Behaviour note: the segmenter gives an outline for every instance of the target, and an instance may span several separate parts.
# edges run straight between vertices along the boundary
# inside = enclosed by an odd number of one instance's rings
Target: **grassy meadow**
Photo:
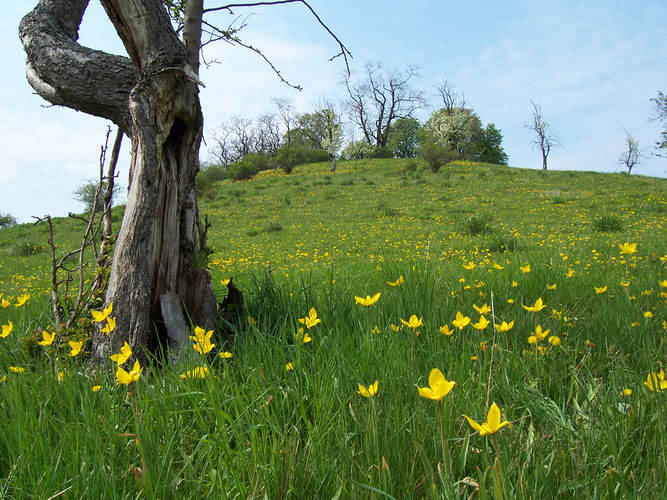
[[[87,338],[56,330],[49,316],[50,260],[45,223],[0,229],[0,409],[4,419],[0,436],[0,498],[536,498],[667,498],[667,383],[664,379],[667,323],[667,180],[646,177],[582,172],[546,172],[470,163],[452,163],[434,175],[415,160],[360,160],[339,163],[336,174],[325,163],[298,167],[291,175],[269,170],[245,182],[222,181],[204,190],[200,209],[211,220],[209,265],[219,300],[224,298],[229,277],[244,292],[244,320],[215,328],[210,353],[194,352],[177,366],[155,360],[132,385],[116,384],[116,361],[94,372],[85,367]],[[78,243],[82,222],[60,218],[55,220],[56,242],[62,252]],[[44,331],[57,333],[52,344],[40,346]],[[79,325],[78,334],[92,330],[89,316]],[[81,352],[71,357],[73,340],[84,341]],[[130,372],[133,358],[122,364]]]

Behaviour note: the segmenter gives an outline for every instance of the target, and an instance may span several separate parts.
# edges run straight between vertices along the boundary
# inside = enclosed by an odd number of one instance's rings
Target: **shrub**
[[[611,215],[604,215],[594,221],[594,227],[596,231],[601,232],[620,232],[623,228],[622,221],[618,217]]]
[[[358,159],[371,158],[373,153],[373,147],[364,140],[358,141],[351,141],[342,152],[340,156],[344,159]]]
[[[394,217],[399,215],[399,210],[390,206],[386,201],[380,201],[376,208],[378,215],[386,217]]]
[[[515,252],[519,246],[518,241],[514,235],[509,235],[506,234],[493,237],[489,243],[488,248],[490,252],[497,253]]]
[[[420,157],[428,164],[429,168],[432,173],[437,173],[442,166],[456,159],[456,153],[448,146],[446,146],[429,135],[425,139],[420,148]]]
[[[26,257],[40,253],[44,250],[41,246],[29,241],[24,241],[20,242],[16,242],[7,249],[7,253],[11,256],[20,257]]]
[[[228,178],[230,173],[228,168],[220,165],[204,165],[196,176],[196,187],[199,194],[208,198],[213,198],[214,194],[213,185],[217,182]]]
[[[10,227],[16,224],[16,218],[10,214],[8,213],[6,214],[0,213],[0,229],[8,227]]]
[[[293,145],[289,147],[285,146],[281,147],[270,161],[271,168],[280,168],[288,174],[292,172],[295,166],[310,163],[318,163],[330,160],[329,154],[325,151],[317,149]]]
[[[464,227],[465,231],[472,236],[475,236],[481,234],[487,234],[493,231],[490,225],[489,226],[488,216],[479,214],[469,217],[466,221]]]

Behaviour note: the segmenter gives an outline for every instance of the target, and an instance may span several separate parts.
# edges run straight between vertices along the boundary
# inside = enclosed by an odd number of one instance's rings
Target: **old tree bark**
[[[203,127],[196,76],[185,45],[178,37],[160,0],[100,0],[127,50],[129,58],[112,55],[84,47],[77,43],[78,30],[89,0],[41,0],[35,9],[22,20],[19,33],[27,55],[27,78],[36,92],[52,104],[64,106],[114,121],[131,139],[132,147],[127,206],[116,245],[106,302],[113,303],[113,315],[117,318],[116,329],[109,337],[96,331],[93,336],[92,354],[95,359],[105,359],[127,340],[141,361],[160,339],[187,339],[186,313],[198,325],[211,327],[216,314],[216,306],[208,272],[193,265],[199,250],[199,218],[194,179],[199,169],[199,151]]]

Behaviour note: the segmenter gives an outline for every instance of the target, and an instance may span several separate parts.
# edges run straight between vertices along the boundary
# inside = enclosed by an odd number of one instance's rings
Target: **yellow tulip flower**
[[[116,362],[118,366],[124,364],[129,358],[133,354],[130,346],[126,340],[121,348],[121,352],[110,356],[111,360]]]
[[[485,303],[483,306],[479,307],[473,303],[473,307],[477,313],[481,315],[485,315],[492,311],[489,305]]]
[[[485,436],[490,434],[494,434],[500,429],[505,426],[511,426],[510,422],[506,421],[501,421],[501,414],[499,408],[494,402],[488,412],[487,417],[487,421],[481,424],[479,424],[468,416],[464,415],[471,427],[479,432],[480,436]]]
[[[210,372],[209,368],[205,366],[200,366],[188,371],[178,376],[183,379],[188,378],[205,378],[209,376]]]
[[[667,389],[667,381],[665,378],[664,370],[660,370],[658,373],[652,372],[647,376],[647,380],[643,383],[652,391],[656,391],[660,392]]]
[[[9,320],[7,325],[2,325],[1,327],[2,331],[1,329],[0,337],[3,338],[7,337],[13,330],[13,323]]]
[[[411,315],[408,321],[404,320],[405,319],[400,318],[401,323],[405,326],[413,330],[423,325],[423,318],[417,318],[415,314]]]
[[[569,269],[565,274],[565,275],[567,278],[571,278],[574,274],[574,270],[573,269]]]
[[[525,274],[530,273],[532,269],[531,268],[530,264],[525,265],[527,266],[520,266],[520,270]]]
[[[454,330],[450,328],[448,324],[445,324],[445,325],[439,328],[439,332],[444,335],[447,336],[451,336],[454,332]]]
[[[372,297],[371,298],[368,294],[365,298],[355,296],[355,300],[356,304],[359,304],[368,307],[375,303],[379,300],[380,296],[379,292]]]
[[[535,332],[528,339],[528,343],[531,344],[536,344],[541,341],[545,339],[548,335],[550,331],[549,329],[543,331],[541,326],[537,325]]]
[[[309,343],[313,340],[312,339],[309,335],[303,328],[299,328],[298,332],[295,335],[296,339],[304,344]]]
[[[116,318],[114,317],[107,317],[106,320],[106,326],[99,331],[108,335],[110,333],[115,329],[116,325]]]
[[[594,287],[596,294],[602,294],[606,292],[608,288],[606,284],[604,287]]]
[[[456,382],[452,381],[447,381],[442,373],[438,368],[434,368],[429,375],[429,387],[425,387],[421,388],[417,386],[419,395],[427,399],[439,401],[451,391],[456,386]]]
[[[38,341],[37,343],[42,346],[47,346],[51,344],[54,340],[55,336],[55,331],[54,333],[50,333],[45,330],[42,333],[43,340],[42,341]]]
[[[526,310],[532,312],[538,312],[545,308],[546,306],[543,302],[541,297],[536,300],[534,306],[527,306],[522,304],[522,307]]]
[[[484,315],[480,315],[479,321],[478,322],[471,325],[474,329],[479,330],[484,330],[490,323],[485,317]]]
[[[23,373],[26,371],[24,367],[10,366],[9,365],[9,370],[14,373],[21,374],[19,373]]]
[[[621,255],[626,254],[631,254],[636,253],[637,249],[636,250],[637,244],[638,243],[630,243],[626,242],[626,243],[618,245],[620,249],[620,253]]]
[[[233,354],[227,351],[226,351],[218,353],[218,356],[224,359],[229,359],[233,357]]]
[[[98,311],[91,311],[91,313],[93,317],[93,322],[101,322],[107,319],[107,318],[110,314],[112,311],[113,307],[113,303],[111,302],[107,307],[100,312]]]
[[[497,331],[502,332],[506,332],[510,330],[514,325],[514,321],[509,322],[511,323],[506,323],[504,320],[499,326],[499,324],[495,324]]]
[[[71,351],[67,354],[71,357],[74,357],[78,355],[81,351],[83,346],[83,342],[81,341],[78,342],[74,341],[69,341],[69,345],[71,349]]]
[[[387,281],[388,286],[397,287],[404,283],[405,281],[403,276],[401,274],[397,280],[393,282]]]
[[[3,300],[0,303],[0,304],[3,308],[7,308],[11,305],[10,304],[9,300],[5,299],[1,299]]]
[[[464,269],[469,270],[475,269],[476,265],[473,261],[471,261],[467,263],[469,264],[463,264]]]
[[[285,366],[285,370],[288,371],[293,371],[294,369],[294,363],[292,362],[288,362]]]
[[[30,295],[29,294],[25,294],[17,297],[17,302],[15,305],[15,307],[19,307],[24,305],[30,297]]]
[[[300,323],[305,325],[307,329],[309,329],[314,326],[320,323],[321,319],[317,317],[317,312],[313,306],[309,311],[308,316],[304,318],[299,318],[298,320]]]
[[[461,330],[471,322],[471,318],[468,317],[463,315],[460,311],[458,311],[457,310],[456,319],[452,321],[453,325]]]
[[[495,262],[494,261],[493,266],[494,268],[498,270],[500,270],[504,269],[504,266],[501,265]]]
[[[206,331],[198,326],[195,329],[195,335],[190,337],[194,342],[193,349],[201,354],[205,354],[211,351],[216,345],[211,343],[211,339],[213,332],[213,330]]]
[[[131,371],[129,373],[119,366],[116,373],[117,385],[123,384],[125,385],[129,385],[139,380],[141,373],[142,369],[140,365],[139,360],[136,360]]]
[[[369,398],[376,395],[378,392],[378,380],[376,380],[373,384],[369,385],[368,388],[365,387],[360,384],[358,384],[358,393],[364,397]]]
[[[92,392],[99,392],[101,389],[101,385],[95,385],[91,387]]]

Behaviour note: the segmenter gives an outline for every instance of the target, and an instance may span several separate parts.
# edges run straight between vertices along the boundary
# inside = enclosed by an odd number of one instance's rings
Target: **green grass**
[[[243,291],[249,321],[216,329],[213,351],[175,366],[154,362],[131,388],[115,385],[114,364],[93,373],[84,368],[84,354],[71,359],[63,333],[47,348],[36,345],[42,327],[52,329],[48,312],[49,261],[47,235],[41,226],[24,225],[0,230],[0,294],[13,305],[0,310],[0,324],[14,323],[13,332],[0,342],[0,407],[4,416],[0,442],[0,498],[47,498],[64,491],[62,498],[460,498],[659,498],[667,495],[665,392],[650,391],[643,382],[665,365],[666,242],[664,225],[666,180],[582,172],[541,172],[486,165],[454,164],[434,174],[399,159],[340,162],[334,175],[325,164],[298,167],[291,175],[271,171],[245,182],[222,181],[201,207],[212,222],[209,263],[220,301],[225,294],[222,281],[230,276]],[[438,331],[460,312],[478,322],[473,306],[492,305],[496,323],[515,322],[509,332],[477,331],[469,325],[447,337]],[[427,386],[430,371],[436,367],[457,384],[439,403],[419,397],[416,386]],[[463,414],[483,423],[493,401],[511,426],[483,438],[469,426]],[[62,250],[77,244],[77,221],[56,220],[57,242]],[[307,331],[313,341],[302,345],[294,335],[312,306],[322,321]],[[179,378],[198,364],[211,368],[206,379]],[[393,328],[415,313],[424,323],[414,331]],[[379,392],[368,400],[357,393],[358,384],[367,387],[377,379]],[[355,303],[354,297],[380,293],[380,300],[368,308]],[[536,346],[527,341],[538,325],[551,333]],[[636,241],[637,253],[621,256],[618,244]],[[525,311],[540,297],[547,306],[540,312]],[[26,306],[15,307],[17,295],[30,293]],[[386,284],[402,275],[406,282],[396,288]],[[11,248],[36,248],[44,251],[12,253]],[[229,360],[216,356],[223,350],[233,353]]]

